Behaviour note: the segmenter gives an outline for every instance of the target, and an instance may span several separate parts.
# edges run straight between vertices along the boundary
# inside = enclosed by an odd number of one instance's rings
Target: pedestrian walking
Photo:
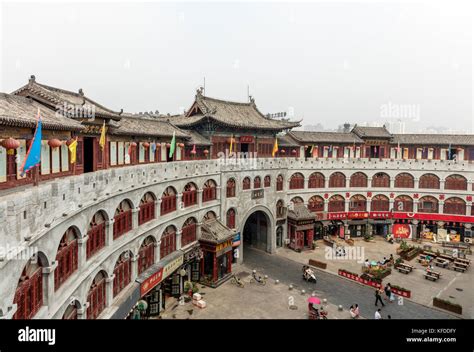
[[[380,291],[382,290],[376,289],[375,292],[375,298],[376,298],[375,302],[375,306],[379,306],[378,305],[379,300],[380,302],[381,303],[383,307],[384,305],[384,304],[382,300],[381,294]]]
[[[355,316],[355,318],[359,318],[360,317],[360,313],[358,304],[355,304],[354,310]]]
[[[381,309],[379,308],[375,313],[375,320],[380,320],[382,319],[381,315],[380,311],[381,313]]]
[[[390,303],[392,302],[392,298],[391,285],[389,282],[385,287],[385,289],[384,289],[387,299]]]

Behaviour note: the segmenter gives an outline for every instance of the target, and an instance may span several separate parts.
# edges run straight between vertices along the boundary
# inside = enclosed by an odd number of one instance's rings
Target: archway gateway
[[[271,225],[269,220],[266,214],[262,211],[258,210],[251,214],[247,219],[244,226],[243,233],[243,237],[244,245],[251,246],[260,250],[270,252],[269,247],[270,242],[270,238],[269,234],[271,229]]]

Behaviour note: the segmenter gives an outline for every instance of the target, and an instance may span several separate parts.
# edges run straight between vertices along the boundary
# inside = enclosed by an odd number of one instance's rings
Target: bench
[[[410,269],[403,267],[399,266],[398,269],[398,271],[401,273],[408,274],[412,271]]]
[[[446,268],[448,265],[448,261],[441,261],[437,260],[436,262],[435,260],[435,265],[439,267]]]
[[[470,261],[469,259],[457,258],[456,258],[454,262],[454,264],[455,264],[459,263],[464,264],[468,266],[470,265]]]
[[[432,275],[429,273],[425,273],[424,275],[426,280],[427,279],[434,281],[436,281],[440,278],[438,276]]]
[[[415,268],[414,267],[408,264],[403,263],[399,263],[398,266],[399,267],[401,267],[407,270],[411,271]]]
[[[438,279],[441,275],[441,273],[431,270],[425,272],[427,273],[427,274],[438,277]]]
[[[463,273],[468,269],[466,267],[454,265],[453,268],[455,271],[459,271]]]
[[[431,250],[432,249],[432,245],[426,244],[424,246],[423,244],[423,249],[426,250]]]

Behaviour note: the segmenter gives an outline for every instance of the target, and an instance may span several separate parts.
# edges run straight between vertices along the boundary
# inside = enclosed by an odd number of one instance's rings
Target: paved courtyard
[[[435,267],[441,274],[441,278],[435,282],[425,279],[423,275],[426,268],[419,264],[416,257],[408,263],[416,268],[414,271],[408,275],[400,273],[393,269],[391,274],[383,280],[384,284],[389,283],[409,289],[412,293],[410,300],[420,304],[432,307],[432,301],[433,297],[444,299],[460,304],[463,308],[462,318],[474,318],[474,301],[472,294],[474,287],[474,271],[472,267],[464,273],[457,272],[453,270]],[[315,259],[327,263],[327,269],[321,270],[332,274],[337,275],[339,269],[344,269],[357,274],[361,274],[362,264],[355,259],[335,259],[326,257],[326,247],[322,240],[318,242],[318,248],[298,253],[287,248],[281,248],[277,250],[277,255],[284,257],[303,264],[307,264],[309,259]],[[393,253],[394,258],[398,258],[396,251],[398,244],[390,244],[380,237],[376,237],[374,242],[366,242],[362,239],[355,239],[355,245],[359,251],[363,249],[364,259],[379,261]],[[441,245],[429,243],[435,251],[438,249],[442,252]],[[347,246],[344,241],[339,240],[339,244]],[[429,242],[421,244],[415,244],[421,246]],[[472,260],[472,255],[467,257]]]
[[[362,318],[373,319],[376,308],[374,304],[374,289],[335,275],[339,266],[351,271],[360,272],[360,266],[357,262],[336,263],[328,262],[328,271],[316,270],[318,280],[316,284],[304,282],[301,278],[301,264],[311,258],[322,260],[323,246],[313,251],[298,253],[281,248],[275,256],[250,248],[245,248],[244,264],[233,266],[233,272],[241,277],[245,284],[245,288],[240,288],[228,281],[216,289],[200,286],[200,292],[208,306],[202,309],[196,307],[190,302],[179,302],[175,300],[168,302],[166,311],[162,315],[162,319],[307,319],[307,299],[313,293],[322,300],[326,299],[328,303],[323,304],[329,315],[329,319],[350,319],[348,310],[351,304],[359,304]],[[447,270],[449,278],[438,281],[450,281],[438,286],[423,279],[420,268],[408,276],[396,272],[390,275],[390,282],[412,289],[414,297],[420,294],[419,300],[426,299],[432,295],[438,295],[443,298],[461,285],[467,286],[463,292],[455,290],[460,302],[469,302],[468,294],[469,290],[468,274],[457,275]],[[382,309],[382,317],[386,318],[389,314],[394,319],[454,319],[460,316],[418,303],[416,299],[411,300],[405,299],[402,305],[395,303],[387,303]],[[381,240],[374,243],[368,243],[365,254],[371,259],[381,259],[377,253],[391,249],[395,252],[396,245],[391,245]],[[253,269],[269,277],[266,286],[249,283]],[[294,286],[293,290],[288,289],[290,284]],[[343,307],[342,311],[337,310],[339,305]]]

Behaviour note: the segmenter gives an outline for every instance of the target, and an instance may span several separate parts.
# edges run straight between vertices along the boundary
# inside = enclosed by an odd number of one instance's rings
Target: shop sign
[[[254,139],[253,140],[253,136],[241,136],[240,139],[240,143],[253,143]]]
[[[230,246],[216,252],[216,257],[219,257],[224,254],[232,250],[232,246]]]
[[[394,224],[392,228],[392,232],[395,238],[411,238],[411,226],[407,224]]]
[[[337,212],[333,213],[328,213],[328,219],[330,220],[345,219],[347,218],[347,214],[344,212]]]
[[[240,232],[239,232],[233,237],[233,241],[232,246],[235,247],[240,245],[241,243],[241,239]]]
[[[140,289],[140,293],[141,297],[142,297],[157,285],[162,281],[163,277],[163,268],[160,268],[160,269],[141,283]]]
[[[252,190],[251,199],[259,199],[264,198],[264,190],[262,189],[258,189],[256,190]]]
[[[166,265],[163,269],[163,279],[167,278],[170,275],[182,265],[184,261],[184,255],[180,255],[179,257],[173,260]]]
[[[367,219],[369,214],[367,213],[369,212],[350,212],[347,214],[347,218],[350,219]]]
[[[389,219],[390,217],[390,212],[371,212],[370,215],[371,218],[382,219]]]

